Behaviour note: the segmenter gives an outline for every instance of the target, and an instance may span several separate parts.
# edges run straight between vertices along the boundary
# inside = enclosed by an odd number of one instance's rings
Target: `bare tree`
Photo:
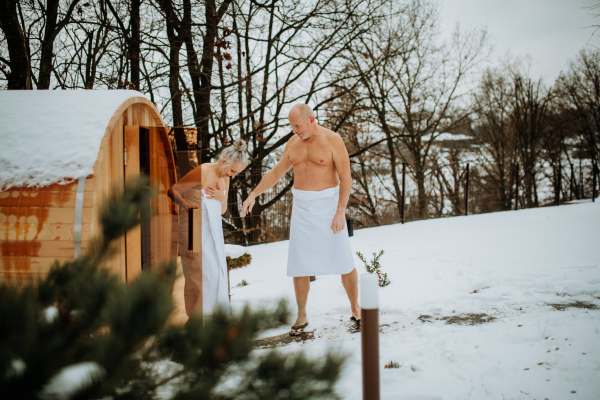
[[[6,44],[8,51],[8,59],[3,57],[0,61],[6,65],[2,69],[7,81],[7,89],[32,89],[31,68],[31,61],[29,33],[29,28],[26,24],[20,2],[17,0],[0,0],[0,28],[4,36],[3,40]],[[5,71],[8,66],[8,72]]]
[[[479,164],[486,174],[487,185],[485,185],[491,193],[493,199],[499,202],[501,210],[511,210],[511,201],[512,187],[514,183],[514,171],[517,160],[515,136],[509,122],[511,111],[511,86],[510,77],[506,76],[501,68],[486,70],[482,77],[479,89],[473,96],[474,113],[476,117],[476,125],[474,131],[480,153]]]
[[[515,136],[516,145],[523,172],[524,200],[527,207],[539,207],[538,183],[537,176],[542,149],[541,145],[544,138],[548,136],[550,109],[552,98],[552,92],[544,87],[541,80],[534,81],[522,72],[516,69],[511,72],[512,83],[510,124]]]
[[[460,99],[468,93],[465,83],[467,77],[486,56],[488,38],[485,29],[466,31],[457,26],[449,44],[440,43],[437,2],[415,0],[400,12],[397,20],[379,34],[382,45],[376,41],[364,42],[354,53],[355,67],[361,71],[361,75],[370,77],[362,81],[378,121],[378,126],[386,136],[392,169],[392,179],[397,199],[400,191],[398,186],[396,154],[409,164],[413,179],[416,183],[418,192],[418,216],[425,219],[428,215],[428,194],[425,185],[433,165],[430,159],[432,146],[438,135],[446,131],[451,131],[469,115],[470,110],[459,106]],[[371,74],[367,73],[375,63],[377,67]]]
[[[80,0],[63,1],[59,0],[33,1],[25,2],[10,0],[1,0],[0,5],[0,26],[7,40],[6,42],[10,59],[1,60],[11,69],[7,75],[8,89],[33,89],[35,84],[36,89],[50,89],[54,57],[54,43],[57,37],[61,32],[72,20],[74,12],[83,13],[82,7],[78,5]],[[37,69],[37,77],[34,75]]]
[[[600,50],[590,51],[582,50],[576,58],[570,62],[568,71],[560,75],[555,84],[559,103],[577,121],[576,126],[577,131],[585,140],[589,149],[589,155],[597,167],[600,157]]]

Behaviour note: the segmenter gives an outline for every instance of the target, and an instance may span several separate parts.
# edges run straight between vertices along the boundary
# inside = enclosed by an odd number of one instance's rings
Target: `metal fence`
[[[377,223],[370,222],[355,209],[348,207],[347,217],[354,219],[354,229],[373,226],[460,215],[479,214],[507,210],[526,208],[527,205],[522,194],[522,186],[519,182],[519,175],[516,174],[505,199],[500,199],[481,186],[480,177],[476,175],[477,165],[470,164],[470,175],[466,168],[461,176],[460,190],[453,194],[430,193],[427,203],[433,208],[435,204],[446,205],[446,212],[436,212],[434,208],[425,218],[419,215],[416,202],[418,197],[416,191],[404,187],[405,199],[404,216],[398,210],[397,204],[389,204],[381,210],[381,217]],[[289,232],[292,204],[291,186],[293,182],[293,175],[291,171],[272,188],[259,197],[258,201],[263,205],[268,205],[253,222],[251,217],[240,218],[242,204],[251,190],[268,170],[264,168],[262,172],[253,175],[249,172],[244,176],[236,177],[231,184],[228,211],[223,217],[223,224],[226,243],[246,245],[269,243],[289,239]],[[598,170],[594,175],[592,167],[581,176],[579,183],[574,181],[574,177],[563,171],[564,180],[559,183],[560,192],[550,188],[550,194],[539,206],[562,204],[571,200],[593,199],[597,196]]]
[[[228,201],[228,210],[223,216],[223,224],[225,243],[232,244],[251,245],[274,242],[288,239],[292,205],[292,197],[291,188],[293,181],[293,175],[291,171],[287,174],[270,189],[257,198],[255,207],[259,209],[265,207],[258,216],[251,216],[241,217],[242,204],[255,184],[269,171],[266,167],[260,171],[249,171],[233,179],[230,185],[230,193]]]

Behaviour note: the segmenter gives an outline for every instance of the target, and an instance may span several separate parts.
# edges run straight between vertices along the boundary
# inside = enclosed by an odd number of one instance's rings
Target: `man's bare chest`
[[[317,143],[306,143],[298,141],[291,146],[289,153],[290,160],[293,165],[308,163],[316,165],[327,166],[333,165],[333,152],[330,146],[326,143],[319,142]]]

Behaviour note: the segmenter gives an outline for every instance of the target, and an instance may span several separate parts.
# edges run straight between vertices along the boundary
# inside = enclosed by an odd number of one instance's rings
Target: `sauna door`
[[[150,133],[148,129],[137,126],[124,126],[124,154],[125,180],[127,185],[128,179],[137,177],[139,175],[144,175],[149,179],[151,175],[150,166]],[[149,221],[129,231],[126,236],[126,280],[130,281],[139,275],[142,270],[151,270],[151,261],[152,257],[151,242],[151,222]],[[147,203],[146,208],[150,209],[151,205]]]
[[[169,165],[167,157],[170,151],[169,145],[156,127],[124,126],[124,151],[126,155],[126,160],[124,168],[125,181],[143,174],[147,176],[156,190],[156,196],[150,205],[153,211],[153,216],[150,221],[129,231],[126,235],[126,280],[129,282],[138,277],[142,270],[155,270],[173,257],[172,242],[173,235],[172,208],[172,202],[168,195],[168,190],[172,184],[170,178]]]
[[[143,175],[150,180],[151,173],[150,168],[150,134],[149,129],[143,128],[139,128],[139,144],[140,166],[140,175]],[[151,221],[141,224],[141,269],[147,271],[151,271]],[[150,209],[151,205],[147,204],[145,209]]]

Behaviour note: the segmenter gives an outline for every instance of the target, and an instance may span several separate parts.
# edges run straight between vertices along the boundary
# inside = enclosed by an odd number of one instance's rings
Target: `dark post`
[[[597,167],[595,163],[592,164],[593,180],[593,190],[592,201],[595,202],[596,194],[597,178],[597,174],[598,172]]]
[[[361,277],[361,340],[363,391],[363,400],[380,400],[380,395],[379,353],[379,308],[378,277],[374,274],[363,274]]]
[[[555,196],[555,199],[556,205],[560,205],[560,198],[562,183],[562,178],[561,180],[562,174],[562,167],[560,162],[559,160],[558,169],[558,177],[557,188]]]
[[[469,163],[467,163],[466,170],[466,175],[465,194],[465,215],[468,215],[468,211],[469,193]]]
[[[406,206],[405,202],[406,200],[405,191],[405,184],[406,168],[406,164],[407,163],[403,162],[402,175],[402,197],[401,202],[402,200],[401,217],[401,223],[404,224],[405,222],[405,210]]]
[[[573,200],[574,182],[574,174],[573,165],[574,164],[570,163],[571,170],[570,181],[570,200],[568,201],[572,201]]]
[[[580,154],[579,165],[580,178],[581,188],[581,199],[584,199],[585,197],[584,184],[583,174],[582,163],[582,159]]]
[[[518,210],[519,192],[519,165],[518,163],[516,164],[515,173],[516,178],[515,195],[515,210]]]

